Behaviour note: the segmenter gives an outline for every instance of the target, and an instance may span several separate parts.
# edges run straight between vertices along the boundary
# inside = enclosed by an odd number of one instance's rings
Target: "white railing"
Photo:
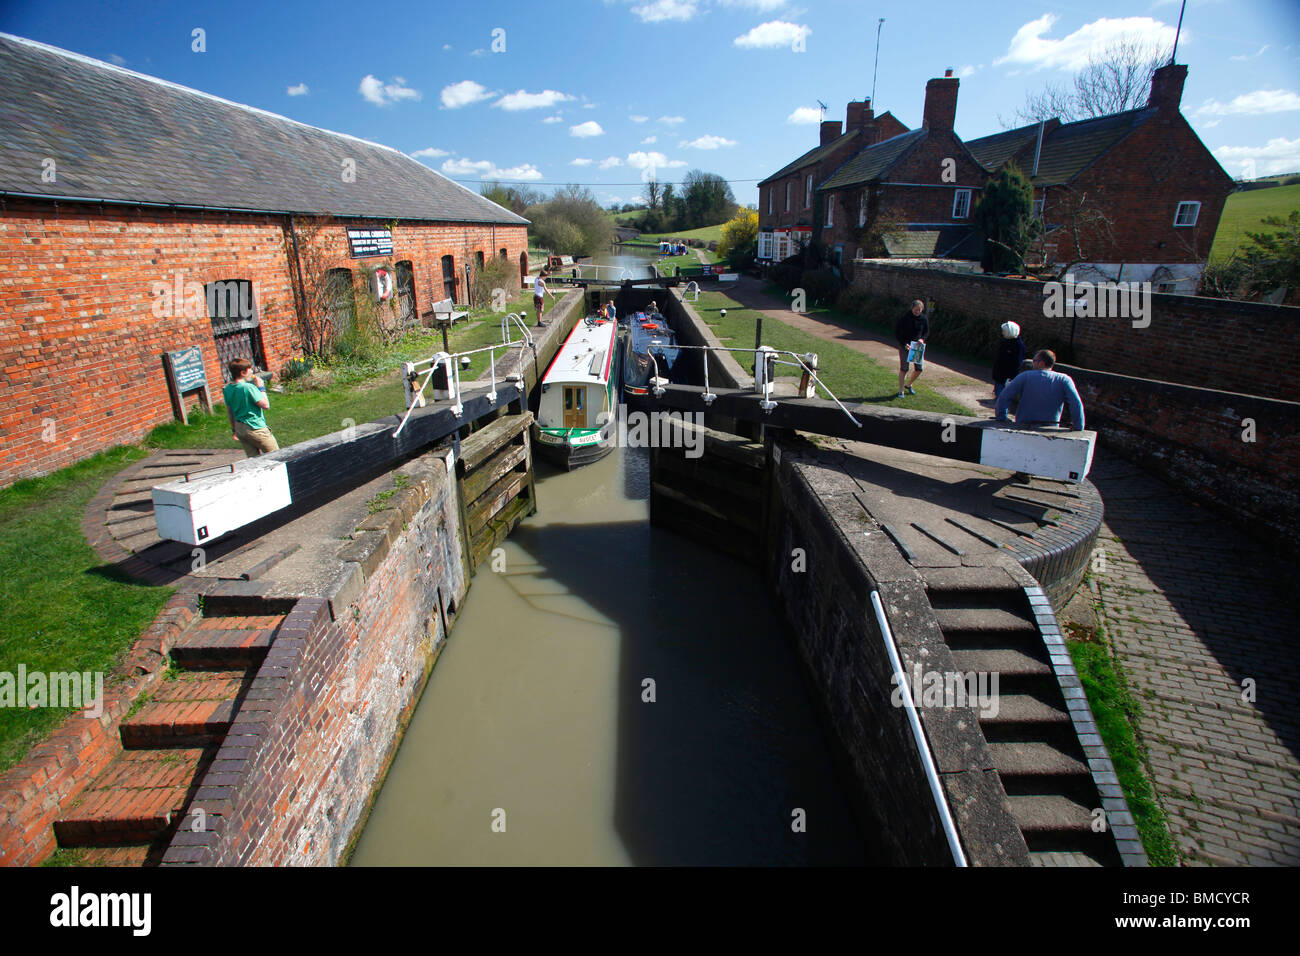
[[[490,389],[487,395],[489,401],[495,403],[497,395],[495,361],[497,350],[519,349],[521,357],[525,349],[532,349],[536,353],[535,343],[522,313],[507,313],[502,320],[502,343],[454,353],[440,351],[425,360],[404,363],[402,368],[404,389],[407,407],[400,423],[393,433],[393,437],[400,435],[414,410],[425,405],[424,393],[439,366],[445,366],[447,379],[446,395],[434,395],[435,400],[441,397],[452,399],[452,413],[459,418],[463,413],[464,407],[461,390],[461,368],[470,364],[472,356],[484,353],[489,354]],[[522,388],[523,374],[519,372],[505,376],[505,380]],[[517,327],[522,334],[521,340],[511,341],[511,327]],[[417,389],[415,384],[422,374],[423,378]]]

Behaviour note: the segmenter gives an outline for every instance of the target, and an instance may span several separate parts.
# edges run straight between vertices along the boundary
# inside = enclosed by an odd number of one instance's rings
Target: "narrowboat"
[[[576,324],[543,376],[537,419],[533,426],[534,447],[539,454],[568,469],[597,460],[610,452],[615,445],[617,420],[617,383],[619,363],[615,361],[617,349],[618,324],[600,316],[589,316]]]
[[[628,317],[628,330],[624,352],[623,375],[623,400],[631,408],[645,405],[645,397],[651,393],[650,379],[656,375],[670,382],[678,383],[678,378],[673,376],[680,356],[674,332],[662,314],[637,312]]]

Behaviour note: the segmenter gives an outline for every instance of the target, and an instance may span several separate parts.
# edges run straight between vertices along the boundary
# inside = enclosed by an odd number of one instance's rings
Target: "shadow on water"
[[[644,865],[741,865],[860,864],[866,862],[861,838],[844,795],[794,651],[755,570],[640,521],[599,524],[522,525],[512,538],[552,579],[563,583],[616,625],[620,636],[615,826],[633,862]],[[633,502],[648,499],[648,455],[624,451],[623,484]],[[616,571],[614,587],[591,587],[593,576],[611,568]],[[807,832],[793,831],[794,811],[803,810]]]

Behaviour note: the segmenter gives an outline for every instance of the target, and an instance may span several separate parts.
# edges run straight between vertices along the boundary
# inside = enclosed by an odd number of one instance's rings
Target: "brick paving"
[[[1217,515],[1196,506],[1174,488],[1100,449],[1090,478],[1101,492],[1107,513],[1098,545],[1105,557],[1104,569],[1096,568],[1091,586],[1101,619],[1142,713],[1138,729],[1147,753],[1148,768],[1175,841],[1189,865],[1300,865],[1300,730],[1295,694],[1300,685],[1300,650],[1296,645],[1296,568],[1270,560],[1257,542]],[[1247,681],[1254,681],[1254,703],[1242,699]]]

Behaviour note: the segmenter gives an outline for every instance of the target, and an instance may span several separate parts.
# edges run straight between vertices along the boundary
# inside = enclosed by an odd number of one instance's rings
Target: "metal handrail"
[[[961,867],[968,866],[950,809],[938,778],[938,773],[916,710],[892,633],[878,591],[872,590],[870,596],[877,622],[882,634],[893,672],[893,679],[901,690],[908,721],[939,816],[941,824],[956,866]]]

